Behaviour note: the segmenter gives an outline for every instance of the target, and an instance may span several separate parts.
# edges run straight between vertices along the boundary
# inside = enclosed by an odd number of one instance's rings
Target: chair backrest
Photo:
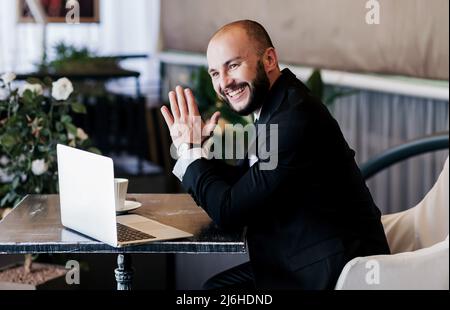
[[[436,183],[419,204],[414,207],[413,212],[415,231],[415,249],[418,249],[431,246],[444,240],[449,235],[449,158],[447,157],[444,167]]]
[[[435,244],[444,240],[449,235],[449,159],[447,158],[442,171],[438,179],[432,188],[421,201],[414,207],[405,211],[393,214],[383,215],[382,220],[389,245],[393,254],[398,253],[418,250]]]

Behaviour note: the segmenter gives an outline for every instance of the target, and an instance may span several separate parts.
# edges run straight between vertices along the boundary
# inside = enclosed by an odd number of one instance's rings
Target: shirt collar
[[[296,79],[295,75],[287,68],[282,70],[281,74],[272,86],[267,97],[262,106],[259,110],[254,112],[255,119],[262,123],[266,123],[271,116],[278,108],[282,101],[283,101],[286,94],[286,90],[288,86],[292,81]]]
[[[257,122],[260,116],[261,111],[262,107],[260,108],[253,113],[254,118],[254,122]]]

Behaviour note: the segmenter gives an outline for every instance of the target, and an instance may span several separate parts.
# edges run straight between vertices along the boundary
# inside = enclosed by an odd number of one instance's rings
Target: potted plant
[[[330,108],[334,104],[335,100],[341,97],[348,96],[358,92],[354,90],[340,90],[333,86],[329,85],[327,86],[323,81],[321,71],[318,69],[314,69],[306,83],[307,86],[310,90],[312,94],[320,99],[326,106]]]
[[[99,57],[92,51],[85,47],[78,48],[72,45],[68,45],[63,42],[61,42],[55,45],[54,50],[55,54],[54,59],[48,62],[44,60],[39,66],[39,71],[52,73],[65,74],[82,73],[82,74],[103,72],[101,73],[110,73],[119,72],[124,70],[119,64],[119,59],[116,57],[111,57],[105,56]]]
[[[76,127],[73,123],[70,113],[87,113],[84,105],[77,102],[72,95],[73,91],[73,85],[66,77],[54,82],[48,78],[43,81],[35,79],[29,80],[18,89],[12,87],[15,77],[14,73],[4,73],[0,79],[0,219],[5,216],[26,194],[53,194],[58,192],[58,186],[56,144],[63,144],[99,153],[97,149],[92,147],[91,141],[83,129]],[[15,266],[0,271],[0,283],[4,278],[9,281],[20,280],[36,286],[55,276],[62,276],[61,267],[50,268],[42,265],[33,266],[33,259],[32,255],[27,255],[23,266],[19,267]]]

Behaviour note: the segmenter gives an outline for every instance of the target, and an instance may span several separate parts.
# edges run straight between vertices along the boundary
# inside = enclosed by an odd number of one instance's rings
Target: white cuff
[[[204,144],[203,147],[197,147],[189,149],[183,152],[177,161],[172,172],[181,182],[186,171],[190,164],[191,164],[198,159],[203,158],[209,159],[210,153],[210,148],[213,142],[213,138],[209,138]]]

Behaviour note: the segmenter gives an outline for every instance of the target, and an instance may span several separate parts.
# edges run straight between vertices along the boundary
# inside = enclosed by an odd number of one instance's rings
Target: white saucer
[[[143,205],[139,202],[135,201],[125,200],[125,204],[123,209],[119,211],[116,211],[117,216],[118,215],[125,214],[142,206]]]

